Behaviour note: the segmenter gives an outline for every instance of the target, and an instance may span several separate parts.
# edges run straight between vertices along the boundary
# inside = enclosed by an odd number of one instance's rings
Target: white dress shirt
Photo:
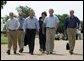
[[[6,25],[7,31],[10,30],[17,30],[18,29],[20,25],[19,21],[15,18],[11,19],[8,19]]]
[[[50,16],[45,18],[44,21],[45,26],[51,28],[56,28],[59,22],[59,21],[58,17],[53,15],[51,18]]]

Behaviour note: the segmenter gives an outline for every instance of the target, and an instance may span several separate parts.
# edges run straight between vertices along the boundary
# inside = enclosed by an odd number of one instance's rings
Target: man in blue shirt
[[[33,55],[34,49],[35,39],[36,31],[39,31],[39,24],[37,18],[34,17],[34,11],[31,9],[29,13],[29,17],[26,18],[24,22],[24,30],[26,34],[27,38],[26,41],[28,42],[29,48],[29,52],[32,56]]]
[[[71,10],[70,13],[70,17],[66,18],[65,22],[64,23],[64,27],[67,32],[69,42],[70,48],[70,49],[69,53],[72,54],[73,54],[73,51],[75,46],[76,34],[76,28],[79,28],[80,20],[75,16],[74,15],[74,10]]]
[[[18,39],[19,49],[20,47],[19,52],[22,53],[23,52],[24,42],[24,37],[23,24],[25,19],[23,17],[23,13],[21,12],[20,11],[18,20],[20,24],[20,25],[18,29]]]

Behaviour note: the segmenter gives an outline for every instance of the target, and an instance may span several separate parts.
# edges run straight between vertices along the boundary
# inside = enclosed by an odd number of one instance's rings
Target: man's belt
[[[17,31],[15,30],[10,30],[9,28],[9,31]]]
[[[23,31],[23,29],[18,29],[19,31]]]
[[[75,27],[66,27],[69,28],[77,28]]]
[[[54,27],[50,28],[52,27],[45,27],[51,29],[56,29]]]

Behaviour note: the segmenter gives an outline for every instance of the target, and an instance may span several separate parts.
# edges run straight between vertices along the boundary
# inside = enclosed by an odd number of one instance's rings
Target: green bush
[[[8,38],[3,35],[1,35],[1,44],[8,44]]]

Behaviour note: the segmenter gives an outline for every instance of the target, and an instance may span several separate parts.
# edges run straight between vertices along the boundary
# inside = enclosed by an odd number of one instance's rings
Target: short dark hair
[[[43,15],[43,13],[46,17],[47,15],[47,14],[44,10],[44,13],[43,11],[41,15]]]
[[[71,10],[69,11],[74,13],[74,10]]]

